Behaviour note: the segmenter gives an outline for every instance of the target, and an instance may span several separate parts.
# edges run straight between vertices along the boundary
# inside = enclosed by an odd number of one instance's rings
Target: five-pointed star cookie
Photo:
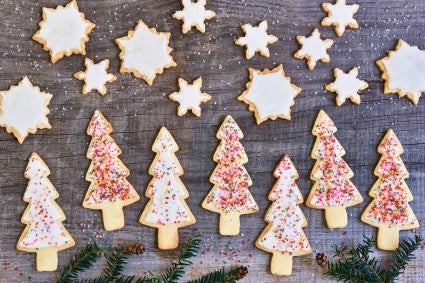
[[[274,119],[281,118],[290,120],[290,108],[294,103],[294,99],[300,92],[302,89],[291,83],[290,78],[285,76],[283,66],[280,65],[271,70],[265,69],[262,71],[256,70],[249,68],[250,80],[246,85],[246,90],[237,98],[249,105],[249,110],[255,113],[257,124],[259,124],[269,119],[276,120]]]
[[[177,11],[173,14],[173,18],[179,20],[183,20],[182,32],[185,34],[190,31],[193,26],[199,31],[203,33],[205,32],[205,21],[213,18],[216,14],[211,10],[206,10],[205,6],[206,4],[206,0],[199,0],[196,2],[192,2],[192,0],[182,0],[183,7],[184,7],[182,11]]]
[[[276,42],[278,38],[272,35],[267,34],[268,22],[265,20],[255,27],[249,24],[245,24],[240,27],[246,35],[237,39],[234,43],[240,46],[246,46],[247,50],[246,51],[246,58],[248,59],[252,58],[255,54],[255,52],[258,52],[265,57],[269,57],[270,55],[269,49],[267,47],[268,44],[272,44]]]
[[[107,91],[106,83],[116,81],[116,76],[112,74],[108,74],[107,70],[109,66],[109,59],[106,59],[96,64],[87,57],[85,60],[86,71],[80,71],[74,74],[74,77],[80,80],[84,80],[85,84],[83,86],[82,93],[87,94],[93,90],[97,90],[98,94],[105,95]]]
[[[347,27],[355,29],[359,27],[357,22],[354,18],[354,16],[357,12],[360,6],[356,4],[351,5],[347,5],[345,0],[336,0],[336,3],[333,5],[329,3],[323,3],[322,6],[323,10],[328,13],[328,16],[323,19],[321,24],[324,26],[329,26],[334,25],[336,34],[341,37],[345,31]]]
[[[351,101],[356,104],[360,104],[361,100],[358,91],[367,89],[369,85],[364,81],[357,78],[358,74],[358,68],[356,67],[349,71],[349,73],[345,73],[341,70],[337,68],[334,69],[335,82],[329,84],[325,87],[328,91],[332,92],[336,92],[337,96],[336,97],[336,103],[339,107],[345,102],[348,97]]]
[[[21,145],[29,133],[35,133],[37,129],[52,128],[46,116],[50,111],[47,107],[53,94],[41,92],[38,86],[33,86],[29,79],[25,76],[17,86],[11,86],[9,90],[3,91],[0,92],[0,126],[5,127],[8,133],[13,133]]]
[[[212,98],[209,94],[201,92],[202,84],[202,78],[195,79],[192,84],[188,84],[188,82],[181,78],[179,78],[178,82],[180,90],[179,92],[170,93],[169,98],[172,100],[179,103],[178,110],[178,117],[186,114],[188,110],[191,110],[193,114],[199,117],[201,115],[201,111],[200,104],[208,101]]]
[[[85,19],[84,14],[79,12],[78,6],[76,0],[73,0],[65,6],[58,6],[54,9],[43,7],[43,20],[39,23],[40,29],[33,35],[33,39],[43,45],[44,49],[50,53],[52,63],[54,63],[65,56],[69,56],[73,54],[80,54],[85,55],[85,43],[89,40],[88,35],[95,26],[93,23]]]
[[[313,70],[319,60],[324,63],[330,61],[330,57],[327,53],[327,49],[328,49],[333,45],[334,41],[330,39],[321,40],[320,32],[315,28],[310,37],[298,36],[296,38],[299,44],[303,47],[295,53],[294,56],[295,58],[302,59],[306,58],[309,69]]]
[[[119,38],[115,40],[118,46],[121,51],[119,56],[122,61],[120,71],[122,73],[132,73],[136,77],[143,78],[151,86],[157,74],[162,74],[164,69],[167,68],[177,66],[170,54],[172,49],[169,46],[170,33],[166,32],[159,32],[159,34],[155,28],[150,28],[140,19],[134,30],[128,32],[127,36]]]

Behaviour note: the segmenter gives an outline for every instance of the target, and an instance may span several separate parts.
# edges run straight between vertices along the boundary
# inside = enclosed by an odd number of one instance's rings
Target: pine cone
[[[128,248],[128,251],[132,254],[137,254],[135,255],[143,254],[145,250],[145,248],[142,244],[138,243],[136,243],[128,245],[127,250]]]
[[[316,256],[316,262],[320,267],[325,268],[327,264],[327,256],[323,253],[317,253]]]
[[[247,267],[241,266],[240,266],[237,271],[236,276],[236,280],[239,280],[243,278],[248,274],[248,270]]]

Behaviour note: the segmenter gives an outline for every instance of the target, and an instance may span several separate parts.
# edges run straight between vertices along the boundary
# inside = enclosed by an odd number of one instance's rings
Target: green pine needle
[[[226,272],[225,269],[221,269],[217,271],[212,272],[205,275],[200,278],[195,280],[189,281],[186,283],[234,283],[239,280],[238,276],[237,278],[239,267],[236,267]]]

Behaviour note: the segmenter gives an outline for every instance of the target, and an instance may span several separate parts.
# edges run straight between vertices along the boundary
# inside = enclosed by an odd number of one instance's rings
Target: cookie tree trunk
[[[43,248],[36,252],[36,267],[38,271],[54,271],[57,269],[58,263],[58,256],[56,248]]]
[[[124,214],[123,209],[121,205],[111,204],[103,209],[102,210],[102,214],[104,226],[105,230],[110,231],[123,228],[125,224],[124,218]]]
[[[174,249],[178,247],[179,239],[178,232],[178,228],[173,225],[169,225],[171,226],[159,227],[158,230],[158,248],[161,249]]]
[[[273,253],[271,261],[271,273],[274,275],[288,276],[292,274],[292,264],[293,260],[291,255],[288,253],[275,252],[277,253]]]
[[[220,216],[219,228],[219,232],[221,235],[230,236],[238,235],[240,232],[240,215],[236,213],[221,213]]]
[[[399,244],[399,228],[395,227],[388,227],[384,226],[378,228],[377,237],[377,247],[382,250],[396,250]]]
[[[334,206],[330,207],[326,207],[325,210],[325,217],[327,224],[328,228],[343,228],[347,226],[348,222],[347,212],[345,207],[339,206]]]

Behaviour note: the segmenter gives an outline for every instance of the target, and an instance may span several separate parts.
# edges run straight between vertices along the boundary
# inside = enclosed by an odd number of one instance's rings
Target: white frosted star
[[[306,58],[309,69],[313,70],[319,60],[325,63],[330,61],[330,57],[327,53],[327,49],[328,49],[333,45],[334,41],[330,39],[321,40],[320,32],[315,28],[310,37],[298,36],[296,38],[299,44],[303,47],[295,53],[294,56],[295,58],[302,59]]]
[[[210,101],[211,97],[209,94],[201,92],[202,84],[202,78],[195,79],[192,84],[188,84],[183,78],[179,78],[178,82],[180,90],[179,92],[175,92],[169,95],[169,98],[174,101],[179,103],[178,110],[178,117],[186,114],[188,110],[191,110],[193,114],[199,117],[201,113],[200,103]]]
[[[74,77],[80,80],[84,80],[85,83],[83,87],[82,93],[87,94],[93,90],[97,90],[98,94],[105,95],[107,91],[106,83],[116,81],[116,76],[112,74],[108,74],[107,70],[109,66],[109,61],[110,60],[106,59],[96,64],[88,58],[86,58],[85,61],[86,70],[77,72]]]
[[[359,27],[357,21],[353,18],[359,9],[359,5],[355,4],[351,5],[347,5],[345,0],[336,0],[336,3],[333,5],[329,3],[323,3],[322,6],[323,10],[328,13],[328,17],[325,17],[322,21],[322,26],[329,26],[334,25],[336,34],[341,37],[345,31],[347,27],[355,29]]]
[[[8,133],[13,133],[21,145],[29,133],[35,133],[39,129],[46,128],[50,130],[51,126],[46,116],[50,111],[47,107],[53,94],[41,92],[37,86],[33,86],[29,79],[25,76],[17,86],[11,86],[9,90],[0,92],[0,126],[5,127]]]
[[[290,82],[290,78],[285,76],[283,67],[281,64],[272,70],[265,69],[261,71],[249,68],[250,80],[246,85],[247,89],[237,98],[249,105],[249,110],[255,113],[257,124],[259,124],[269,119],[275,120],[279,117],[285,119],[290,120],[290,108],[294,103],[294,98],[300,93],[301,89]]]
[[[326,85],[326,90],[332,92],[336,92],[337,96],[336,97],[336,102],[338,106],[341,106],[346,100],[348,97],[354,104],[360,104],[361,99],[358,93],[361,90],[365,90],[369,85],[364,81],[357,78],[358,74],[358,68],[356,67],[349,71],[349,73],[345,73],[341,70],[337,68],[334,69],[335,82]]]
[[[206,4],[206,0],[198,0],[197,2],[193,2],[190,0],[182,0],[183,10],[177,11],[173,14],[173,18],[179,20],[183,20],[182,32],[185,34],[190,31],[192,27],[196,27],[197,30],[203,33],[205,32],[205,21],[213,18],[216,14],[211,10],[206,10],[205,6]]]
[[[255,54],[255,52],[258,52],[265,57],[269,57],[270,55],[269,49],[267,47],[268,44],[272,44],[276,42],[278,38],[272,35],[267,34],[268,25],[266,20],[263,20],[258,26],[254,27],[249,24],[245,24],[240,27],[246,35],[243,37],[238,38],[234,43],[241,46],[246,46],[247,50],[246,51],[246,58],[248,59],[252,58]]]

